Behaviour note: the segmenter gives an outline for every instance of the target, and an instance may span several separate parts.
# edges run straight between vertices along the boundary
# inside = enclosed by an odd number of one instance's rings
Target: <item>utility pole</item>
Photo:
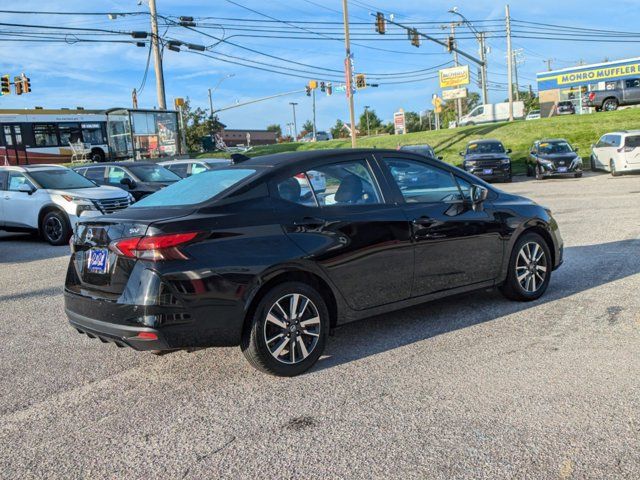
[[[456,101],[456,124],[459,125],[460,119],[462,115],[462,99],[458,98]],[[461,25],[459,22],[451,22],[450,27],[450,35],[453,40],[453,45],[455,45],[455,28]],[[458,54],[457,50],[453,50],[454,60],[454,64],[456,67],[459,66],[459,61]]]
[[[365,109],[365,113],[367,126],[367,136],[370,136],[370,129],[369,114],[369,110],[370,106],[367,105],[363,108]]]
[[[152,46],[154,57],[156,84],[158,103],[158,108],[161,110],[166,110],[166,102],[163,71],[162,60],[162,56],[160,48],[160,43],[158,31],[157,17],[156,4],[155,0],[149,0],[150,17],[151,19]]]
[[[350,131],[352,148],[356,148],[356,138],[355,115],[353,92],[350,90],[353,76],[352,67],[352,61],[350,47],[349,25],[347,0],[342,0],[343,12],[343,18],[345,42],[345,49],[346,53],[345,62],[345,74],[347,82],[347,95],[349,103],[349,108],[351,128]]]
[[[552,66],[551,66],[553,59],[550,58],[542,61],[547,64],[547,69],[548,71],[552,71]]]
[[[316,88],[312,89],[312,101],[313,121],[313,140],[316,141],[317,128],[316,127]]]
[[[480,58],[483,63],[481,66],[481,82],[482,88],[483,104],[487,104],[488,102],[487,72],[486,56],[485,37],[485,32],[479,32],[478,35],[479,48]]]
[[[294,140],[295,141],[297,141],[298,134],[297,127],[296,115],[296,111],[295,107],[299,104],[296,102],[289,102],[293,109],[293,126],[295,135]]]
[[[511,33],[510,12],[509,5],[505,5],[506,30],[507,44],[508,82],[508,90],[509,112],[509,120],[511,123],[514,119],[513,104],[513,92],[512,69],[513,57],[511,39]]]

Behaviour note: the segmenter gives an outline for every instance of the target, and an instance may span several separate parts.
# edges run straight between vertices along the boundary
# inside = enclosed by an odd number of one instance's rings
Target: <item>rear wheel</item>
[[[325,346],[330,324],[328,310],[323,297],[312,286],[299,282],[288,282],[276,286],[261,299],[256,309],[250,325],[243,335],[241,348],[246,358],[255,368],[269,374],[281,376],[294,376],[302,373],[312,367],[321,355]]]
[[[499,288],[504,296],[510,299],[518,301],[531,301],[540,298],[546,290],[551,277],[552,263],[549,247],[544,239],[539,235],[533,232],[524,234],[517,240],[512,252],[509,264],[509,269],[505,283]]]
[[[94,162],[104,162],[105,160],[105,155],[104,151],[98,148],[91,150],[91,161]]]
[[[52,245],[58,246],[60,245],[64,245],[68,242],[71,235],[71,228],[68,219],[64,213],[59,211],[53,210],[44,215],[41,222],[40,231],[44,239]]]
[[[618,101],[614,98],[609,98],[604,101],[602,108],[602,110],[607,111],[613,111],[617,110],[618,106]]]
[[[621,175],[621,173],[616,170],[615,163],[613,160],[610,160],[610,171],[612,176],[616,177]]]

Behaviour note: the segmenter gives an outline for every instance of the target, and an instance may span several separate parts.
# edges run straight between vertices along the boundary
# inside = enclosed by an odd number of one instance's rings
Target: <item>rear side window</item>
[[[399,158],[385,158],[384,162],[390,170],[393,177],[404,198],[407,203],[433,203],[460,200],[460,191],[453,175],[448,171],[426,164]]]
[[[305,173],[314,192],[318,203],[322,207],[374,204],[382,203],[382,198],[366,160],[357,160],[318,167]]]
[[[130,208],[155,207],[164,207],[194,205],[210,200],[222,192],[236,185],[254,174],[256,170],[248,169],[223,169],[211,170],[198,175],[193,175],[179,182],[174,183],[153,194],[146,197],[133,204]]]
[[[300,173],[276,183],[276,193],[279,198],[286,201],[309,207],[317,207],[318,205],[314,191],[312,190],[311,183],[307,174],[305,173]]]
[[[636,135],[637,136],[630,136],[626,137],[625,142],[625,147],[634,148],[640,147],[640,136]]]

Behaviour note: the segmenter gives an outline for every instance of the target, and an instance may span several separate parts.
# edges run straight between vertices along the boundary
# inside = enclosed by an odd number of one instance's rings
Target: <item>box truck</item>
[[[487,123],[501,122],[509,120],[509,106],[508,101],[504,103],[490,104],[483,104],[476,107],[467,114],[461,117],[460,122],[460,126],[466,126]],[[513,104],[513,115],[514,119],[524,119],[524,103],[521,101],[515,101]]]

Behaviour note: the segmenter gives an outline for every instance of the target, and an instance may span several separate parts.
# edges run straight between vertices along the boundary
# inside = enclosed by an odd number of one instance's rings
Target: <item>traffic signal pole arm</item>
[[[271,99],[289,95],[306,92],[306,89],[302,89],[300,90],[290,91],[277,94],[252,100],[232,105],[215,110],[211,113],[214,114],[223,111],[248,105]]]
[[[441,45],[446,48],[456,52],[460,55],[468,59],[481,66],[485,66],[485,62],[455,47],[450,47],[446,43],[428,35],[416,30],[411,27],[408,27],[402,24],[389,19],[385,17],[385,21],[389,23],[400,27],[408,31],[414,31],[421,37],[434,42]],[[371,15],[376,17],[376,14],[372,13]]]

